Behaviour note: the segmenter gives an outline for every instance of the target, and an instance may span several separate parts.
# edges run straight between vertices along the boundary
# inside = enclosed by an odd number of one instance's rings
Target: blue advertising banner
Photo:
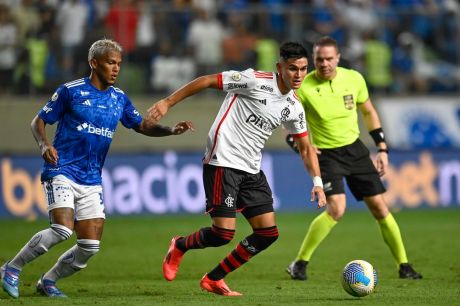
[[[103,171],[104,200],[106,213],[123,215],[134,214],[204,213],[205,198],[202,183],[201,153],[187,153],[168,151],[163,153],[144,155],[133,154],[125,155],[109,155]],[[383,179],[388,190],[385,195],[389,206],[395,209],[425,207],[447,207],[460,206],[460,153],[457,149],[446,151],[404,151],[391,153],[391,164],[388,172]],[[12,157],[2,156],[0,160],[0,217],[15,217],[31,219],[47,215],[47,206],[40,181],[40,173],[42,162],[40,157]],[[275,206],[277,211],[315,209],[316,205],[309,202],[312,183],[299,157],[289,151],[272,151],[264,153],[262,167],[272,188],[275,200]],[[363,204],[356,201],[347,190],[347,195],[350,207],[363,208]]]

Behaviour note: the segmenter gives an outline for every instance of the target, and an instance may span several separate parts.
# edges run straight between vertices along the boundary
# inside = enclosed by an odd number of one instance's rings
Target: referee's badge
[[[345,95],[344,97],[343,95],[344,104],[345,108],[349,110],[352,110],[354,107],[353,95]]]

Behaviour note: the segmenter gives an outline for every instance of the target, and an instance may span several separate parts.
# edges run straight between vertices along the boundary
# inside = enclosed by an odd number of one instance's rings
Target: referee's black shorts
[[[342,147],[331,149],[320,149],[321,153],[318,156],[324,188],[326,196],[345,193],[343,178],[345,178],[349,188],[356,199],[360,201],[365,197],[373,196],[384,193],[386,190],[374,165],[370,157],[370,153],[366,146],[358,139],[354,143]]]

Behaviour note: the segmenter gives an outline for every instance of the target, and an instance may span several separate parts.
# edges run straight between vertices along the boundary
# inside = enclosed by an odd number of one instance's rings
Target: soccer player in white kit
[[[170,108],[182,100],[207,88],[215,88],[228,92],[208,135],[206,150],[203,160],[203,179],[206,197],[206,210],[212,218],[212,226],[203,228],[187,236],[175,236],[171,241],[168,252],[163,263],[163,274],[166,280],[171,281],[175,279],[183,255],[187,250],[221,246],[227,244],[233,239],[236,225],[236,212],[241,212],[252,227],[253,233],[244,239],[211,271],[204,275],[200,283],[201,289],[217,294],[229,296],[241,295],[241,293],[230,290],[224,281],[225,276],[245,263],[252,257],[270,246],[278,237],[278,231],[275,221],[272,193],[264,174],[260,169],[262,155],[261,151],[274,129],[281,125],[293,136],[299,147],[304,165],[313,178],[314,185],[311,194],[311,200],[318,200],[318,207],[324,206],[326,202],[317,157],[314,149],[309,142],[304,111],[293,89],[299,88],[307,72],[307,52],[303,46],[294,42],[286,42],[280,48],[280,58],[276,65],[278,73],[256,71],[252,69],[241,71],[227,71],[217,74],[201,76],[187,84],[166,98],[159,101],[149,109],[149,114],[156,120],[160,120]]]

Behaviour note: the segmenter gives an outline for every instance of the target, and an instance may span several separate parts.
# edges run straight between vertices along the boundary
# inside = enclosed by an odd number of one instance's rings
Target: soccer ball
[[[353,260],[347,264],[344,268],[342,273],[341,278],[342,285],[346,292],[353,296],[360,297],[366,296],[373,292],[377,284],[377,275],[376,271],[371,264],[363,260]]]

